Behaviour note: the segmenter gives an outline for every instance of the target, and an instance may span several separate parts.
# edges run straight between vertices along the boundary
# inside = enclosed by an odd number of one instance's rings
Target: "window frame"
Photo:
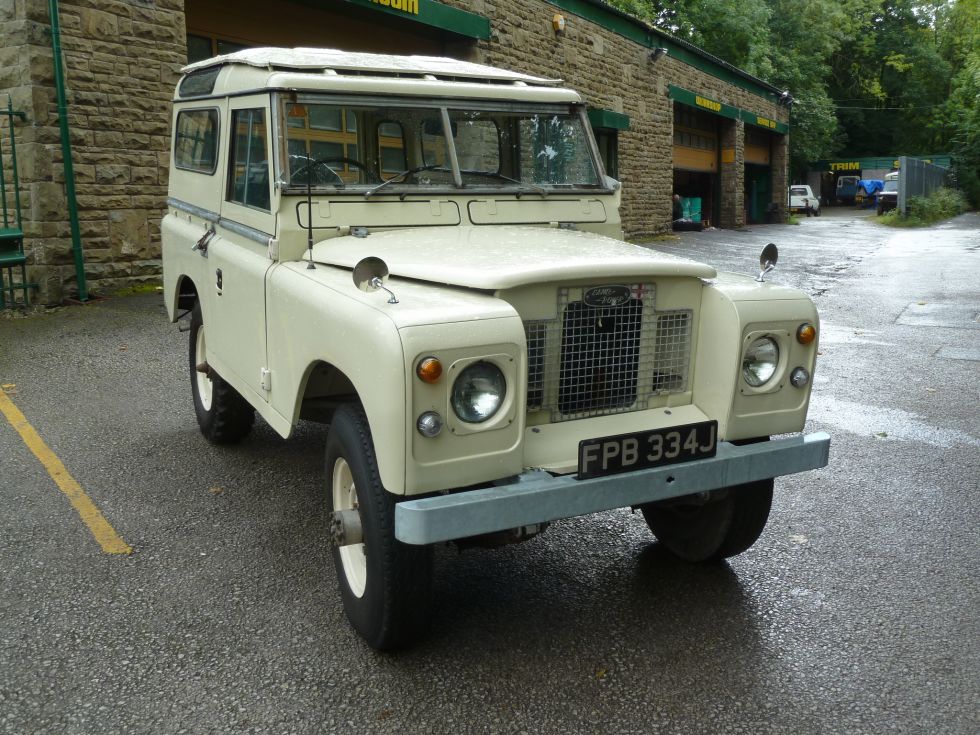
[[[430,109],[437,117],[444,110],[479,110],[520,113],[553,113],[558,109],[565,115],[578,118],[583,128],[590,159],[596,171],[597,184],[580,186],[560,185],[547,189],[548,195],[609,194],[615,191],[607,176],[604,163],[588,120],[584,103],[521,102],[480,98],[425,98],[412,95],[380,95],[376,93],[334,92],[277,92],[272,106],[282,133],[275,143],[277,153],[281,160],[282,168],[276,170],[285,178],[288,155],[288,133],[286,104],[322,104],[358,106],[368,105]],[[404,190],[394,185],[385,193],[413,195],[475,195],[513,195],[517,190],[474,183],[461,188],[455,185],[435,186],[421,190]],[[360,188],[324,188],[320,193],[346,197],[363,196],[364,190]],[[305,186],[282,183],[281,192],[284,197],[305,193]]]
[[[229,110],[228,154],[226,184],[224,196],[225,202],[264,214],[272,214],[274,210],[272,205],[273,191],[272,184],[275,166],[270,153],[270,141],[273,134],[270,111],[268,106],[244,106]],[[242,113],[249,112],[251,117],[257,111],[261,112],[264,118],[262,125],[265,130],[263,144],[267,174],[268,207],[264,208],[248,203],[248,169],[252,146],[251,140],[253,136],[251,132],[253,123],[250,118],[246,159],[245,163],[246,177],[245,189],[242,201],[234,198],[236,160],[236,149],[238,141],[237,130],[237,116]]]
[[[178,110],[174,125],[172,155],[175,169],[209,176],[213,176],[217,172],[220,154],[221,120],[221,109],[216,106],[184,108]],[[181,116],[188,112],[215,112],[216,124],[213,146],[213,163],[210,171],[179,164],[177,153],[180,137],[178,133]]]

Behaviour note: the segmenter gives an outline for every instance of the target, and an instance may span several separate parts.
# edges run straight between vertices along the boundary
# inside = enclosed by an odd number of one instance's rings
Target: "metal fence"
[[[916,196],[926,196],[945,185],[948,172],[946,168],[924,162],[918,159],[902,156],[899,160],[898,199],[897,206],[903,217],[906,213],[909,199]]]

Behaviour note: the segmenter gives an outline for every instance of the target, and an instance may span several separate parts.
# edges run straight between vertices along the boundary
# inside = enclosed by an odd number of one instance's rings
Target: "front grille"
[[[691,337],[691,310],[656,312],[653,284],[634,284],[629,287],[630,297],[617,306],[590,306],[582,299],[590,287],[564,287],[557,290],[558,319],[525,321],[528,355],[528,382],[527,405],[529,411],[550,410],[552,422],[646,409],[652,396],[686,391],[687,387]]]

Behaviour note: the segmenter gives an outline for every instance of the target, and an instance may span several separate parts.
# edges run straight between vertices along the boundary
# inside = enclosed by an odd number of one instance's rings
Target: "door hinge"
[[[263,391],[270,392],[272,386],[271,371],[267,368],[261,368],[260,373],[260,384]]]

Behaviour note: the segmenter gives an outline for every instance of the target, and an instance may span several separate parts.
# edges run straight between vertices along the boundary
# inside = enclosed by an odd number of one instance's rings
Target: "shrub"
[[[924,226],[953,217],[967,210],[968,206],[966,198],[963,193],[957,190],[946,188],[940,188],[925,197],[910,197],[908,204],[908,214],[903,218],[896,209],[880,217],[880,223],[891,226],[908,227]]]

